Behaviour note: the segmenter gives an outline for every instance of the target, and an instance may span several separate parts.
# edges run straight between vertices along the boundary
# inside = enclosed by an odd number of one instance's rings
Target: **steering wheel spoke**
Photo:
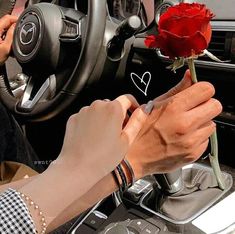
[[[49,100],[52,98],[56,88],[56,83],[55,79],[56,79],[54,75],[52,75],[44,81],[43,82],[34,79],[36,78],[34,77],[29,78],[29,80],[27,84],[20,102],[19,102],[17,107],[20,111],[27,112],[25,113],[32,111],[32,109],[34,109],[38,102],[42,101],[41,102]]]
[[[10,88],[14,97],[16,98],[20,98],[23,94],[27,84],[28,80],[29,77],[25,74],[23,73],[19,73],[15,75],[13,79],[9,82],[10,86]]]

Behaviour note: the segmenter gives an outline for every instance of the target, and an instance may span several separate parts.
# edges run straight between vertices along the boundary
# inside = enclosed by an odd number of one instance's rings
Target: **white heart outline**
[[[147,96],[147,93],[149,85],[151,81],[152,76],[150,72],[148,71],[147,71],[141,76],[143,77],[141,77],[135,73],[132,72],[130,75],[133,82],[136,87],[146,96]],[[145,90],[142,90],[136,83],[134,79],[134,76],[140,80],[142,84],[143,82],[146,85]],[[147,75],[149,75],[149,78],[147,84],[144,80],[144,77]]]

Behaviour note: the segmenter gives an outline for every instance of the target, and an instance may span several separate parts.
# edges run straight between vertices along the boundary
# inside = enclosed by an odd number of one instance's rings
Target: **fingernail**
[[[149,115],[152,111],[154,107],[154,103],[151,99],[151,101],[149,101],[146,105],[144,109],[144,112]]]

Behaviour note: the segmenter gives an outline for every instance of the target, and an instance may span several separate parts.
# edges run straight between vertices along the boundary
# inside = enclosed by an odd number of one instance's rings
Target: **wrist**
[[[135,183],[136,180],[134,172],[129,162],[125,157],[118,166],[113,170],[112,175],[116,185],[119,189],[120,194],[122,194]]]
[[[103,171],[95,165],[93,165],[87,161],[79,160],[79,156],[78,155],[77,160],[75,163],[74,160],[69,160],[69,156],[68,158],[67,155],[60,154],[58,158],[51,163],[47,170],[48,171],[52,171],[53,175],[55,173],[66,179],[66,180],[70,179],[70,181],[76,183],[80,183],[80,179],[85,180],[86,180],[87,184],[88,185],[92,186],[98,182],[100,180],[106,175],[104,171]]]
[[[138,159],[134,154],[133,158],[131,154],[128,154],[126,157],[132,168],[136,179],[137,180],[142,178],[147,175],[145,175],[145,174],[142,166],[138,160]]]

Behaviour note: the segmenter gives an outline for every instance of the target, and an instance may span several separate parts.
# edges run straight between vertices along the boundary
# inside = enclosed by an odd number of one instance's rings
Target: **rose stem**
[[[213,169],[218,184],[220,189],[224,190],[225,189],[224,182],[219,164],[218,155],[218,145],[217,134],[216,129],[215,131],[210,137],[211,152],[209,155],[210,163]],[[195,67],[194,60],[193,58],[190,58],[186,61],[188,61],[188,66],[190,70],[191,76],[193,83],[197,83],[198,82],[197,79],[196,71]]]

